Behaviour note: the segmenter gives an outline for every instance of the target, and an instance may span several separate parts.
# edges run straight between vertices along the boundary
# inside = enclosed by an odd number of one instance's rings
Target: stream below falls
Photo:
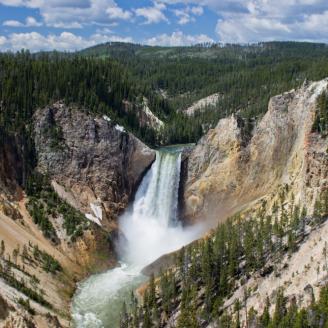
[[[94,275],[79,284],[72,303],[72,315],[75,328],[118,328],[123,302],[129,302],[131,298],[131,292],[148,279],[140,273],[143,268],[164,254],[177,250],[200,236],[204,229],[200,225],[187,228],[183,228],[179,221],[177,216],[182,147],[168,147],[156,151],[156,159],[152,166],[143,179],[137,191],[134,202],[119,219],[119,225],[124,237],[120,239],[118,247],[120,259],[119,266],[104,273]]]

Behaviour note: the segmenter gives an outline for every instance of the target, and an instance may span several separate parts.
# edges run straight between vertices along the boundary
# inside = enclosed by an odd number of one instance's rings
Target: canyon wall
[[[215,225],[229,216],[248,207],[254,202],[276,190],[281,185],[287,184],[292,188],[296,201],[306,205],[311,208],[318,190],[327,185],[327,142],[317,134],[311,132],[316,110],[316,99],[321,92],[327,88],[328,79],[309,84],[305,83],[302,87],[271,98],[267,112],[251,131],[245,124],[243,120],[234,115],[230,117],[223,119],[200,140],[187,159],[187,164],[184,170],[185,185],[183,198],[184,204],[184,217],[187,222],[193,222],[201,220],[208,220],[210,225]]]
[[[37,210],[31,215],[33,197],[29,197],[21,187],[25,178],[24,161],[22,142],[16,137],[8,137],[1,150],[0,167],[0,240],[4,246],[0,245],[0,304],[0,327],[68,327],[70,319],[70,301],[77,283],[90,274],[104,270],[116,263],[110,236],[117,226],[117,217],[127,205],[143,175],[155,158],[155,153],[131,134],[105,116],[89,115],[85,109],[69,107],[59,102],[35,112],[32,135],[34,139],[35,149],[36,171],[45,176],[58,196],[60,201],[47,189],[41,192]],[[65,209],[69,211],[72,221],[76,215],[80,220],[78,234],[69,234],[65,220]],[[47,237],[44,232],[44,224],[52,224],[56,240]],[[25,281],[23,286],[16,281]],[[42,216],[43,222],[36,222]],[[49,209],[50,202],[55,204]]]
[[[90,218],[94,217],[103,226],[109,229],[116,224],[115,219],[127,205],[130,198],[140,181],[145,171],[151,164],[155,158],[156,153],[131,134],[124,131],[123,127],[111,122],[107,116],[99,117],[94,117],[81,110],[67,107],[61,103],[57,103],[42,110],[38,110],[35,114],[35,140],[38,162],[37,167],[39,171],[50,176],[55,190],[74,207],[85,213],[90,213]]]
[[[156,304],[160,309],[160,321],[163,327],[171,328],[197,321],[201,327],[214,328],[232,325],[232,319],[238,321],[240,327],[263,327],[262,321],[254,319],[254,314],[262,314],[269,299],[268,311],[272,317],[279,305],[278,299],[279,291],[283,290],[286,309],[296,306],[307,309],[309,322],[313,314],[311,306],[318,301],[320,292],[328,282],[327,265],[327,238],[328,142],[327,134],[322,128],[320,133],[316,127],[319,110],[318,96],[328,91],[328,78],[319,82],[305,83],[301,88],[270,98],[267,114],[251,127],[237,115],[220,120],[215,128],[209,131],[192,150],[183,154],[181,199],[182,203],[182,214],[186,224],[208,221],[209,227],[214,227],[232,217],[226,224],[208,232],[201,241],[197,241],[180,252],[165,255],[144,269],[144,273],[150,276],[170,267],[167,275],[160,275]],[[161,306],[167,299],[165,286],[172,286],[168,282],[170,274],[177,293],[170,299],[173,310]],[[227,275],[233,253],[237,254],[235,260],[237,269],[231,276]],[[248,271],[247,267],[258,261],[256,257],[261,259],[258,266]],[[147,285],[143,285],[137,292],[144,296]],[[234,233],[244,230],[240,235],[234,239]],[[250,258],[248,251],[253,252],[254,257]],[[263,249],[263,244],[272,245]],[[223,296],[226,287],[229,291]],[[222,284],[225,278],[228,284]]]

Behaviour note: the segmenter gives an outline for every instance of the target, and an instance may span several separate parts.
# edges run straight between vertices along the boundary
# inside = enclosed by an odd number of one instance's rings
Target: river
[[[146,277],[141,274],[141,269],[164,254],[171,252],[180,248],[200,236],[202,229],[201,225],[184,229],[179,222],[178,215],[178,192],[180,179],[181,157],[182,147],[168,147],[156,151],[156,159],[152,166],[143,179],[137,191],[134,202],[119,219],[119,224],[123,237],[119,243],[119,266],[102,274],[93,275],[79,284],[72,303],[72,315],[75,328],[118,328],[123,301],[129,302],[132,290],[145,281]]]

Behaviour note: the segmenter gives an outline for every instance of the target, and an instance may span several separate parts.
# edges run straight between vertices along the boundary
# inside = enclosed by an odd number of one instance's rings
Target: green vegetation
[[[33,245],[33,255],[34,259],[42,263],[42,268],[47,272],[53,273],[54,274],[63,270],[59,262],[53,257],[44,251],[40,250],[36,244],[34,247]]]
[[[55,243],[58,243],[58,238],[54,227],[49,219],[49,217],[55,218],[61,216],[63,217],[63,227],[66,231],[67,235],[70,236],[72,241],[74,241],[79,237],[83,235],[83,231],[89,224],[83,214],[75,209],[60,198],[51,186],[47,177],[37,173],[32,174],[34,175],[30,175],[27,182],[26,191],[29,197],[29,201],[27,207],[35,223],[38,224],[44,235]]]
[[[225,223],[218,226],[212,237],[198,241],[180,251],[176,259],[176,263],[174,267],[160,274],[158,284],[152,277],[145,293],[142,305],[136,305],[131,300],[130,310],[122,316],[121,327],[138,327],[137,323],[142,323],[144,327],[164,327],[167,319],[180,308],[180,312],[177,322],[178,327],[201,327],[200,322],[206,323],[215,322],[219,323],[219,327],[239,327],[233,325],[228,315],[224,310],[223,305],[226,298],[232,295],[238,284],[244,285],[249,278],[256,273],[263,277],[272,274],[279,276],[282,268],[281,258],[285,255],[290,255],[298,249],[298,245],[305,239],[311,229],[315,229],[327,219],[328,213],[328,189],[322,193],[317,202],[315,213],[312,218],[306,215],[306,209],[295,205],[286,207],[285,195],[288,190],[288,185],[281,190],[279,203],[274,206],[272,216],[265,215],[265,202],[256,215],[243,219],[238,215],[230,219]],[[267,311],[264,315],[264,319],[268,324],[262,327],[292,327],[287,324],[281,325],[286,313],[279,311],[270,319]],[[245,289],[242,304],[247,307],[247,299],[252,291]],[[277,301],[278,307],[283,306],[283,296],[278,293]],[[234,306],[237,313],[240,308],[240,303]],[[256,317],[254,311],[250,316],[249,320]]]
[[[316,113],[315,120],[313,124],[312,131],[320,133],[323,136],[327,136],[328,130],[328,97],[327,93],[328,91],[326,90],[321,93],[317,100],[317,108]]]
[[[172,114],[168,119],[163,135],[165,142],[170,143],[188,142],[197,140],[209,127],[214,126],[219,119],[237,111],[245,118],[255,118],[262,115],[266,112],[269,98],[293,88],[301,85],[305,79],[318,80],[328,76],[328,47],[324,44],[299,43],[294,42],[270,42],[244,46],[238,45],[203,45],[188,47],[166,48],[110,43],[93,47],[82,51],[82,55],[100,58],[111,58],[125,65],[136,80],[142,81],[156,93],[164,92],[167,96],[168,105],[174,109]],[[180,112],[175,111],[187,107],[197,100],[215,93],[220,93],[219,102],[191,118],[187,118]]]
[[[51,309],[52,307],[50,303],[44,298],[42,290],[39,292],[34,288],[29,287],[27,283],[24,278],[18,279],[18,277],[16,277],[15,273],[12,269],[12,264],[9,260],[5,260],[3,266],[0,261],[0,278],[2,278],[7,284],[26,295],[27,297],[40,304],[46,307]],[[25,276],[25,271],[21,271],[23,272]]]
[[[50,148],[53,150],[59,150],[57,151],[63,150],[62,146],[63,138],[63,134],[60,126],[57,126],[53,116],[50,117],[49,127],[47,127],[46,131],[43,131],[45,135],[50,141]],[[51,114],[53,113],[51,112],[50,112]]]
[[[33,55],[26,51],[19,52],[15,54],[5,53],[0,54],[0,149],[4,149],[4,145],[14,144],[17,151],[16,157],[22,173],[18,182],[23,186],[30,198],[28,208],[34,220],[48,239],[58,244],[58,237],[51,219],[59,215],[63,215],[66,232],[74,240],[81,235],[87,223],[83,215],[58,198],[47,181],[35,173],[36,159],[33,132],[33,114],[37,108],[46,106],[56,101],[62,100],[69,105],[75,105],[90,113],[109,116],[113,122],[122,125],[150,145],[196,142],[206,130],[215,125],[219,119],[237,111],[245,120],[248,133],[250,133],[255,120],[266,112],[269,97],[302,84],[305,79],[317,80],[328,76],[328,46],[321,44],[282,42],[273,42],[247,46],[229,45],[206,45],[190,47],[167,48],[115,43],[102,45],[73,54],[51,53],[41,53]],[[147,97],[151,111],[165,122],[165,127],[158,131],[142,126],[138,120],[137,110],[143,98]],[[180,112],[194,101],[214,93],[220,93],[218,103],[190,117]],[[327,96],[323,94],[319,99],[317,119],[313,130],[325,134],[327,129]],[[61,151],[63,146],[63,137],[61,129],[53,121],[46,133],[51,141],[51,148]],[[132,105],[126,107],[125,100]]]
[[[32,55],[28,52],[21,52],[16,54],[0,54],[0,101],[1,105],[0,120],[0,130],[9,133],[18,131],[29,136],[29,127],[34,112],[38,107],[42,107],[59,100],[63,100],[68,104],[75,103],[92,113],[105,114],[126,127],[147,141],[147,129],[141,129],[137,120],[135,110],[126,111],[122,100],[127,100],[133,103],[140,94],[148,97],[152,110],[162,118],[171,112],[163,99],[159,99],[157,95],[152,95],[143,83],[134,83],[128,71],[120,64],[110,59],[97,60],[85,58],[77,55],[71,56],[62,55],[58,53]],[[60,137],[60,131],[48,131],[55,137]]]
[[[68,105],[76,105],[90,113],[109,116],[113,122],[120,124],[151,146],[167,144],[195,142],[221,118],[238,111],[241,116],[252,122],[266,111],[269,97],[287,90],[301,85],[305,79],[318,80],[328,76],[328,47],[323,44],[284,42],[272,42],[246,46],[232,45],[206,45],[190,47],[166,48],[114,43],[97,46],[74,54],[50,53],[42,53],[31,55],[27,50],[15,54],[5,53],[0,54],[0,147],[15,142],[22,167],[21,185],[25,188],[29,177],[33,173],[36,163],[35,149],[32,135],[34,111],[61,99]],[[138,113],[143,97],[148,98],[150,110],[165,122],[165,128],[156,131],[150,127],[142,126],[138,119]],[[218,102],[189,118],[180,111],[195,101],[215,93],[220,93]],[[62,150],[62,131],[54,123],[47,132],[53,149]],[[35,219],[44,223],[43,231],[49,231],[49,238],[55,238],[48,223],[42,218]],[[129,101],[130,106],[126,105],[125,100]]]
[[[33,275],[26,271],[25,266],[32,267],[41,267],[46,273],[56,274],[62,272],[63,270],[60,264],[53,256],[42,250],[41,251],[37,245],[33,245],[30,241],[21,251],[18,245],[13,251],[13,257],[14,263],[9,254],[5,254],[5,244],[3,240],[1,242],[0,265],[0,277],[9,285],[26,295],[28,298],[24,299],[20,298],[16,301],[31,314],[34,315],[35,311],[30,305],[30,299],[52,310],[52,306],[44,297],[44,290],[40,288],[39,289],[40,281],[33,273]],[[20,256],[23,265],[17,263],[18,256]]]
[[[44,206],[42,200],[34,198],[30,198],[27,208],[29,212],[33,219],[34,223],[38,225],[41,230],[46,238],[50,239],[56,245],[59,241],[56,231],[53,225],[49,219],[47,215],[48,213],[44,210]]]
[[[23,298],[19,298],[17,302],[27,311],[32,315],[35,315],[35,310],[31,307],[29,299],[25,299],[25,301]]]
[[[287,306],[288,303],[282,288],[279,289],[276,296],[273,315],[271,317],[269,312],[270,302],[268,298],[266,304],[266,305],[262,314],[259,314],[251,307],[248,312],[248,318],[247,323],[249,327],[260,328],[314,328],[327,327],[328,321],[328,286],[321,288],[319,299],[315,301],[306,309],[298,307],[295,298],[291,300],[290,305]],[[239,327],[238,318],[233,317],[225,313],[219,322],[220,326],[230,328]],[[224,326],[224,321],[228,323]],[[196,324],[195,328],[200,326]]]

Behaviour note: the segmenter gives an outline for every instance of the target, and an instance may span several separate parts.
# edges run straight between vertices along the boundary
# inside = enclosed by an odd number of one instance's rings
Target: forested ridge
[[[24,164],[24,178],[21,184],[26,185],[28,176],[32,173],[35,165],[35,153],[33,141],[33,114],[37,108],[41,108],[60,100],[70,105],[75,105],[84,110],[96,114],[109,116],[113,123],[119,123],[149,144],[155,145],[155,132],[150,128],[140,126],[134,111],[124,111],[122,100],[130,100],[133,105],[138,95],[142,94],[148,96],[153,111],[161,117],[169,115],[169,110],[164,101],[160,99],[157,95],[151,96],[142,84],[134,84],[127,71],[119,64],[110,59],[90,59],[77,56],[68,56],[55,53],[33,55],[25,51],[15,54],[0,54],[0,146],[14,141],[19,144],[21,160]],[[53,133],[53,137],[60,137],[60,133]]]
[[[8,132],[18,131],[24,128],[31,118],[36,108],[45,106],[52,102],[63,100],[68,104],[73,103],[78,104],[90,112],[109,115],[113,119],[119,121],[141,137],[147,140],[147,136],[138,130],[138,123],[133,112],[123,112],[123,100],[135,101],[136,97],[141,94],[149,97],[152,110],[161,117],[169,114],[164,102],[160,103],[155,96],[148,95],[149,91],[141,84],[134,83],[124,67],[110,59],[101,60],[84,58],[79,56],[64,56],[60,54],[46,54],[35,56],[25,51],[15,54],[0,54],[1,80],[0,96],[1,100],[1,111],[0,124],[1,128]]]
[[[117,43],[101,45],[76,53],[61,53],[55,52],[31,54],[26,50],[15,54],[7,53],[0,54],[0,130],[2,143],[14,136],[20,139],[25,172],[32,172],[35,165],[32,132],[32,117],[35,110],[62,99],[69,105],[74,104],[92,113],[108,116],[151,146],[167,144],[196,142],[209,128],[214,126],[219,119],[236,111],[247,120],[252,122],[265,113],[268,101],[271,96],[301,85],[305,79],[318,80],[328,76],[328,47],[323,44],[284,42],[274,42],[251,45],[203,45],[188,47],[166,48]],[[148,98],[150,110],[164,122],[164,127],[158,130],[148,126],[141,126],[136,109],[140,107],[143,97]],[[217,103],[189,117],[183,113],[183,109],[199,99],[215,93],[220,94]],[[126,99],[132,107],[127,111],[125,104]]]
[[[137,80],[141,79],[155,92],[164,94],[169,103],[175,110],[170,124],[166,126],[165,137],[168,143],[188,142],[197,140],[209,127],[213,127],[219,119],[237,111],[244,117],[248,119],[257,118],[265,113],[269,98],[276,95],[301,85],[305,79],[312,80],[319,80],[328,76],[328,47],[324,44],[299,43],[295,42],[269,42],[251,45],[230,45],[208,44],[191,47],[173,47],[169,48],[141,46],[140,45],[111,43],[93,47],[80,52],[86,56],[105,58],[109,57],[117,60],[125,65]],[[192,118],[186,118],[179,110],[186,108],[195,101],[215,93],[220,94],[219,101],[205,111],[196,113]]]

